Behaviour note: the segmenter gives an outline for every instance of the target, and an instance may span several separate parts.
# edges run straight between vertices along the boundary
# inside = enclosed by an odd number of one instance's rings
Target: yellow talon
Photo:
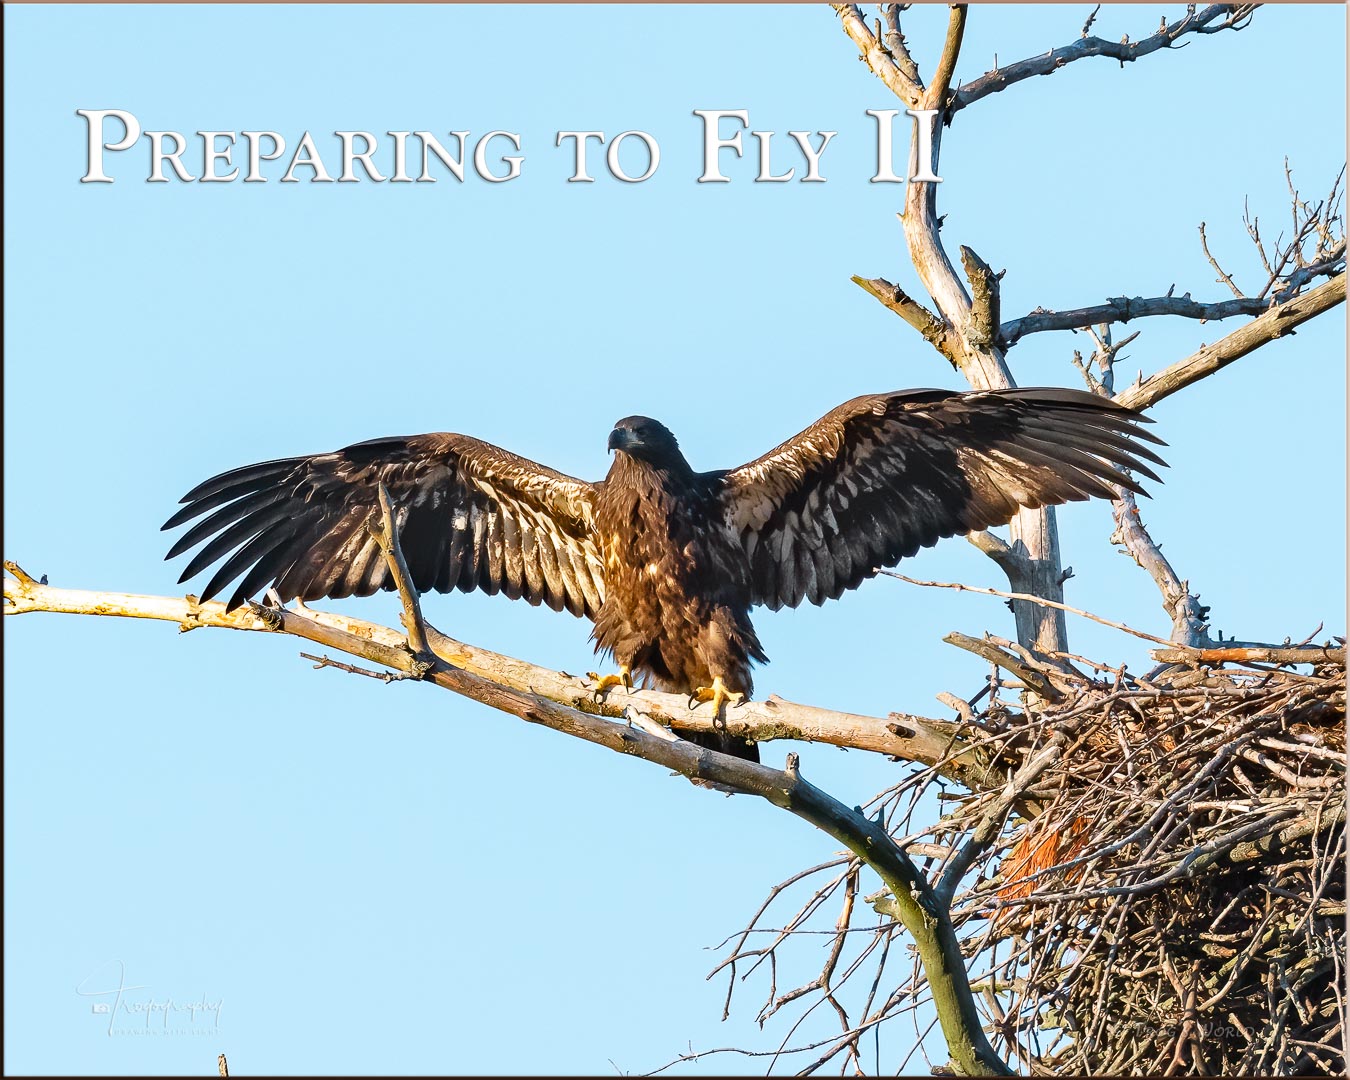
[[[629,667],[622,666],[618,675],[610,674],[602,676],[594,672],[588,672],[588,677],[596,683],[592,691],[597,700],[614,687],[622,686],[631,691],[633,685]]]
[[[720,676],[715,676],[712,687],[700,687],[695,689],[690,697],[690,708],[695,707],[695,703],[710,701],[713,703],[713,711],[714,717],[721,715],[724,705],[729,701],[737,706],[745,700],[745,693],[727,690]]]

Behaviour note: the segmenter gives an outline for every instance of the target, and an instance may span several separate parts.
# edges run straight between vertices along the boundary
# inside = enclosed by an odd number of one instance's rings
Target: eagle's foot
[[[699,703],[710,701],[713,703],[713,714],[715,718],[721,715],[724,706],[728,701],[737,706],[745,701],[746,696],[743,692],[729,691],[724,684],[720,676],[715,676],[712,687],[700,687],[695,689],[690,696],[688,705],[692,709]]]
[[[594,672],[588,672],[586,676],[597,684],[592,689],[593,697],[598,701],[607,695],[610,689],[617,686],[622,686],[631,692],[633,685],[630,670],[627,666],[621,666],[618,674],[609,674],[602,676]]]

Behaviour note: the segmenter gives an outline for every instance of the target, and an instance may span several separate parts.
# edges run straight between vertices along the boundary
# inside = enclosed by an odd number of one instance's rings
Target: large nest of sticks
[[[977,712],[969,702],[941,695],[962,716],[963,744],[950,757],[977,754],[1001,780],[975,791],[953,791],[942,766],[911,763],[908,775],[863,805],[934,884],[955,878],[949,910],[984,1024],[996,1053],[1022,1073],[1037,1075],[1344,1075],[1346,890],[1344,646],[1169,651],[1178,662],[1143,678],[1066,657],[1047,658],[999,637],[946,639],[980,654],[1036,691],[1011,704],[997,697],[1007,684],[991,676],[992,701]],[[928,1054],[939,1051],[931,988],[889,891],[871,892],[858,857],[842,852],[777,884],[713,972],[728,973],[727,1010],[737,989],[758,971],[768,983],[759,1023],[796,1001],[803,1009],[776,1050],[737,1052],[794,1062],[803,1075],[826,1067],[881,1072],[881,1028],[898,1024],[900,1074],[911,1074],[918,1056],[936,1073],[952,1073]],[[810,1013],[827,1002],[840,1023],[833,1035],[798,1036]],[[822,969],[809,948],[785,946],[822,940],[829,945]],[[791,916],[778,923],[782,899],[809,893]]]
[[[995,1046],[1031,1073],[1146,1074],[1343,1074],[1345,1067],[1345,670],[1340,660],[1294,670],[1255,667],[1172,669],[1164,681],[1055,678],[1058,701],[1033,708],[991,707],[972,720],[1005,746],[1013,774],[1040,753],[1047,765],[1018,797],[976,879],[954,906],[977,989],[994,1024]],[[977,827],[1001,792],[973,795],[928,832],[949,843]]]

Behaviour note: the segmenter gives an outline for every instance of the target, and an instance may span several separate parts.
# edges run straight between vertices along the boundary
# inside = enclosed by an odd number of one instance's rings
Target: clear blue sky
[[[606,434],[616,417],[648,412],[673,427],[696,468],[738,465],[859,392],[960,383],[925,342],[848,281],[855,272],[914,284],[895,217],[903,191],[871,183],[874,126],[864,110],[896,107],[825,8],[31,7],[5,8],[5,555],[62,586],[177,593],[160,525],[192,484],[231,466],[402,432],[463,430],[587,479],[604,474]],[[8,1072],[209,1073],[222,1050],[239,1073],[650,1070],[688,1047],[774,1046],[786,1027],[755,1028],[756,981],[726,1024],[710,946],[743,924],[771,884],[833,852],[828,838],[758,801],[710,795],[653,768],[521,723],[440,691],[312,671],[292,641],[210,631],[179,636],[171,625],[34,615],[5,623],[5,1066]],[[1273,233],[1288,217],[1282,162],[1319,198],[1344,160],[1344,9],[1284,6],[1260,10],[1247,32],[1208,37],[1126,68],[1098,59],[1028,82],[960,114],[943,145],[945,236],[1005,268],[1004,314],[1167,290],[1224,298],[1198,248],[1197,224],[1239,281],[1259,280],[1240,218],[1245,197]],[[1171,467],[1144,517],[1226,634],[1273,639],[1344,631],[1344,319],[1339,310],[1155,410]],[[935,692],[974,693],[983,665],[939,642],[948,630],[1012,632],[1001,602],[877,580],[828,607],[758,617],[772,665],[758,674],[759,692],[861,712],[942,712]],[[115,184],[86,184],[83,109],[129,109],[145,130],[310,132],[336,175],[337,130],[511,130],[523,136],[523,174],[512,183],[356,184],[269,183],[147,184],[147,144],[108,159]],[[1109,508],[1093,504],[1061,515],[1071,603],[1160,634],[1168,627],[1150,580],[1109,545]],[[584,622],[495,597],[431,598],[428,618],[464,639],[574,672],[593,666]],[[698,108],[749,109],[753,129],[775,130],[774,171],[794,162],[786,130],[837,130],[817,184],[753,184],[754,162],[721,158],[732,184],[699,184]],[[973,10],[959,77],[1075,39],[1091,5]],[[593,184],[568,184],[569,152],[553,145],[559,129],[647,130],[660,142],[660,170],[641,185],[612,181],[592,149]],[[113,1034],[85,992],[114,987],[123,964],[130,1003],[221,1001],[220,1020],[175,1013],[168,1036]],[[895,781],[897,768],[876,756],[805,746],[803,772],[851,805]],[[1122,368],[1156,370],[1235,326],[1151,321]],[[1011,354],[1021,382],[1078,384],[1069,359],[1083,338],[1038,336]],[[907,563],[914,576],[1000,586],[995,566],[956,540]],[[1145,667],[1143,643],[1076,620],[1075,650]],[[1105,9],[1095,29],[1109,39],[1152,32],[1159,8]],[[908,13],[909,38],[930,68],[944,12]],[[779,987],[819,966],[823,938],[801,944]],[[883,1067],[895,1068],[913,1040],[899,1029],[883,1037]],[[393,621],[389,596],[343,605],[355,614]],[[761,1067],[724,1057],[691,1072]],[[195,135],[183,162],[201,171]]]

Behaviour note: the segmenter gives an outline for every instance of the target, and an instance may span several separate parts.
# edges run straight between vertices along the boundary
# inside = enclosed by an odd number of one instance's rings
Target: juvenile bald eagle
[[[243,575],[228,604],[231,609],[271,583],[283,600],[364,595],[395,587],[366,521],[378,504],[378,485],[387,486],[412,581],[418,590],[498,592],[591,619],[596,650],[611,653],[623,674],[601,680],[604,689],[636,675],[655,688],[713,701],[714,712],[752,693],[751,663],[768,661],[750,621],[750,608],[821,604],[940,539],[1008,522],[1019,509],[1112,495],[1112,484],[1143,492],[1125,469],[1158,480],[1146,463],[1164,464],[1143,442],[1162,443],[1138,426],[1147,418],[1087,392],[1050,388],[961,393],[927,388],[854,398],[766,454],[736,469],[695,473],[669,430],[655,420],[636,415],[618,421],[608,439],[615,458],[604,481],[583,482],[466,435],[443,433],[376,439],[327,454],[270,461],[219,474],[190,491],[165,530],[212,511],[177,540],[169,559],[201,543],[179,583],[224,558],[201,594],[207,600]],[[701,743],[757,760],[755,746],[717,732]]]

